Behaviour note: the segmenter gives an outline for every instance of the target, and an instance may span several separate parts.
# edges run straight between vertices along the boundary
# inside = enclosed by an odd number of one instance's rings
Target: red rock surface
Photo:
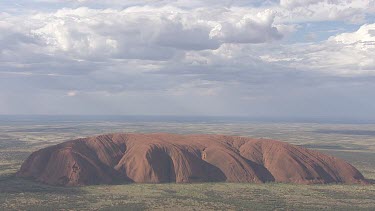
[[[231,136],[217,135],[187,135],[165,134],[109,134],[70,141],[42,149],[31,154],[23,164],[16,176],[25,177],[30,177],[47,184],[73,186],[97,184],[107,184],[121,182],[152,183],[160,183],[173,182],[180,183],[218,181],[259,183],[268,182],[280,182],[304,184],[339,183],[367,183],[359,171],[351,165],[343,160],[314,151],[278,141]]]

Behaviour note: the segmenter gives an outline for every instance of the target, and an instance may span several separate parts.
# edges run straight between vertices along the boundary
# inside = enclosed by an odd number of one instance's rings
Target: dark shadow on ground
[[[50,193],[69,194],[73,194],[82,193],[84,192],[77,187],[66,187],[52,186],[40,183],[31,179],[20,178],[15,176],[15,174],[7,174],[5,175],[0,175],[0,193],[9,193],[7,194],[14,193]]]

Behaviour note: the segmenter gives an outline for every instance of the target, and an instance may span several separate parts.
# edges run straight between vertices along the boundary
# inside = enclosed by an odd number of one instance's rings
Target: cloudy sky
[[[0,5],[0,114],[73,114],[214,115],[300,118],[309,117],[375,119],[375,0],[175,0],[1,0]]]

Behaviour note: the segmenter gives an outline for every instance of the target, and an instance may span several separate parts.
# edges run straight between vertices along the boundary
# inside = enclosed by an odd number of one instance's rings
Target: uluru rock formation
[[[261,183],[268,182],[280,182],[306,184],[339,183],[367,183],[361,173],[351,165],[343,160],[314,151],[278,141],[271,140],[219,135],[188,135],[166,134],[128,134],[109,134],[69,141],[42,149],[31,154],[23,164],[17,175],[21,177],[30,177],[47,184],[73,186],[97,184],[107,184],[120,182],[157,183],[173,182],[180,183],[217,181]]]

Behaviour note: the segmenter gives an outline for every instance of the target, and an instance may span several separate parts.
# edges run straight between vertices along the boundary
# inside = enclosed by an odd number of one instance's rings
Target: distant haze
[[[232,116],[249,118],[294,120],[309,119],[364,121],[375,119],[375,0],[332,1],[328,0],[271,0],[267,1],[223,0],[178,0],[131,1],[107,0],[103,1],[87,0],[2,0],[0,4],[0,115],[36,114],[59,115],[103,115],[200,116]]]

